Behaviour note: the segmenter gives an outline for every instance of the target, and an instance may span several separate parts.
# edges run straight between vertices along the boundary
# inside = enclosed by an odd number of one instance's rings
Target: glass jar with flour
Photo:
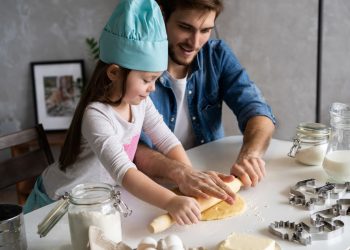
[[[325,171],[333,182],[350,182],[350,105],[341,103],[333,103],[330,108],[330,114],[331,134],[329,144],[325,158],[323,163],[323,167]]]
[[[78,250],[85,250],[89,249],[89,226],[96,226],[102,230],[107,238],[117,243],[122,240],[121,221],[120,214],[129,215],[131,212],[125,204],[120,200],[120,192],[115,190],[111,185],[102,183],[86,183],[84,184],[80,184],[73,188],[71,192],[66,194],[57,204],[38,226],[38,233],[41,237],[45,236],[67,211],[72,245],[73,249]]]
[[[293,145],[289,151],[288,156],[295,158],[299,162],[306,165],[314,166],[319,165],[321,166],[328,147],[329,136],[330,132],[330,128],[323,124],[319,123],[302,123],[298,124],[296,134],[293,140]]]

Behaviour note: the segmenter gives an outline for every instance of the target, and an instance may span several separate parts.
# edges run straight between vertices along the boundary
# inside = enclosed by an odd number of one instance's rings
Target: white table
[[[274,238],[283,250],[294,249],[326,249],[343,250],[350,249],[350,216],[345,216],[341,219],[345,222],[345,230],[343,235],[328,241],[315,241],[306,247],[296,243],[285,241],[269,233],[268,226],[271,222],[282,220],[299,222],[307,220],[310,212],[302,208],[293,206],[288,203],[289,191],[290,186],[301,180],[313,178],[325,183],[327,178],[321,166],[303,166],[287,156],[292,143],[287,141],[282,141],[273,139],[265,157],[267,168],[267,177],[254,188],[243,189],[239,192],[247,202],[247,211],[240,216],[224,220],[204,222],[189,226],[174,226],[162,233],[153,235],[147,231],[147,226],[151,220],[164,212],[135,198],[122,189],[122,198],[133,211],[132,216],[122,219],[123,241],[134,249],[143,237],[150,236],[158,240],[169,234],[177,234],[183,241],[186,247],[197,247],[202,246],[208,249],[215,249],[218,243],[223,240],[232,232],[246,232]],[[195,167],[202,169],[213,169],[227,173],[237,155],[240,148],[242,136],[232,136],[191,149],[188,153]],[[28,249],[38,250],[71,249],[67,214],[65,215],[46,237],[41,238],[36,234],[37,225],[52,207],[54,205],[50,205],[25,215],[25,223],[28,245]]]

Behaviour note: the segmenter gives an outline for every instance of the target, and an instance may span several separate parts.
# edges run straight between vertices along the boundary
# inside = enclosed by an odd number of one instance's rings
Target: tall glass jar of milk
[[[323,168],[333,182],[343,182],[350,181],[350,107],[348,104],[338,103],[333,103],[330,108],[330,116],[331,132],[329,144],[323,164]]]
[[[106,238],[117,243],[122,240],[121,219],[121,213],[125,216],[129,215],[132,212],[120,198],[120,192],[115,190],[113,186],[103,183],[84,183],[76,186],[60,200],[38,226],[38,234],[42,237],[46,236],[47,234],[68,210],[68,217],[72,248],[75,250],[86,250],[90,249],[89,244],[89,226],[95,226],[101,229]]]
[[[293,144],[287,156],[293,157],[299,162],[306,165],[313,166],[321,166],[325,155],[327,150],[328,143],[330,131],[329,127],[325,125],[320,123],[303,122],[298,124],[295,137],[293,139]]]

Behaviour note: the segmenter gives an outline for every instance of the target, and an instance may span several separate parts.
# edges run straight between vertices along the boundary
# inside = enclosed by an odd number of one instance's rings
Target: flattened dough
[[[239,215],[245,212],[246,208],[246,203],[242,197],[238,194],[236,194],[236,199],[234,204],[230,205],[224,201],[222,201],[210,208],[206,210],[201,213],[201,220],[204,221],[213,220],[217,220],[235,216]]]

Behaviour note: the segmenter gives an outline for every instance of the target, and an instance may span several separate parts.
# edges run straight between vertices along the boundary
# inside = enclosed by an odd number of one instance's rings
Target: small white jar
[[[303,123],[298,124],[296,134],[293,140],[293,145],[290,150],[288,156],[295,158],[299,162],[303,164],[311,166],[315,166],[322,165],[325,155],[327,150],[330,132],[330,128],[323,124],[319,123]]]

